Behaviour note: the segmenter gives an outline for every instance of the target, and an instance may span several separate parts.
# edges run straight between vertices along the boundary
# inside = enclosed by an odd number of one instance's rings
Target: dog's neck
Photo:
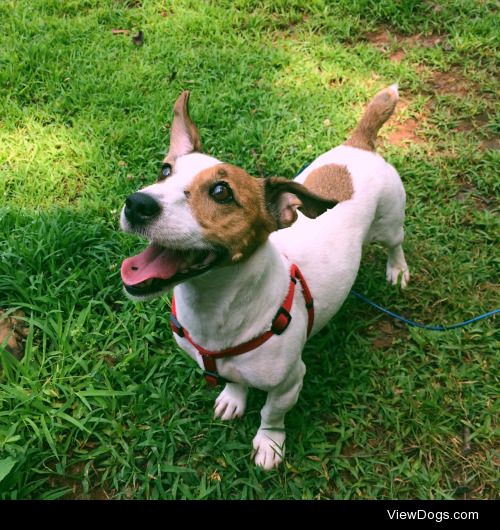
[[[174,289],[178,319],[186,328],[195,341],[207,349],[219,350],[239,344],[256,337],[269,328],[274,317],[287,292],[290,280],[287,263],[273,244],[269,240],[255,251],[253,255],[244,262],[214,270],[204,275],[185,282]]]

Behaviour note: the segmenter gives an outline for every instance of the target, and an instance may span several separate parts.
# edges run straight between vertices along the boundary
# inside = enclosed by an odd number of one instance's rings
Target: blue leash
[[[462,322],[447,326],[433,325],[426,325],[413,321],[395,313],[382,307],[358,292],[351,290],[351,294],[365,303],[390,316],[410,326],[433,331],[445,331],[460,328],[468,325],[472,323],[492,316],[500,312],[500,309],[496,309]],[[298,177],[310,164],[304,164],[297,174]]]
[[[447,326],[433,325],[426,325],[415,322],[393,312],[382,307],[358,292],[351,291],[352,295],[380,311],[396,319],[405,323],[410,326],[433,331],[445,331],[460,328],[475,322],[492,316],[500,312],[500,309],[496,309],[462,322]]]

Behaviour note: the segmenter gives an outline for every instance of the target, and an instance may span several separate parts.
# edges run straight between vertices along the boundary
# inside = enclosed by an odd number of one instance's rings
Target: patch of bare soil
[[[493,211],[498,208],[498,201],[493,197],[486,197],[479,192],[471,183],[459,177],[458,181],[460,184],[460,190],[455,194],[454,199],[459,202],[472,204],[478,210],[488,210]]]
[[[15,357],[18,359],[22,358],[24,354],[24,341],[28,334],[28,329],[23,319],[25,315],[22,311],[15,312],[9,315],[0,309],[0,345],[4,345],[4,348]]]
[[[71,491],[65,494],[63,499],[72,500],[108,500],[112,499],[116,492],[111,489],[105,489],[101,487],[93,487],[85,494],[82,484],[82,480],[84,473],[85,463],[80,463],[69,467],[66,475],[54,475],[49,479],[49,483],[52,488],[61,488],[66,487],[71,489]],[[94,469],[91,474],[95,478],[100,474]]]
[[[398,146],[407,144],[424,143],[424,139],[419,134],[419,126],[432,111],[434,97],[438,95],[447,95],[465,99],[480,92],[480,87],[465,76],[457,68],[453,68],[446,72],[431,70],[423,65],[414,66],[426,78],[426,86],[425,93],[432,97],[420,114],[404,120],[398,119],[398,115],[401,115],[401,107],[389,124],[392,122],[392,130],[385,137],[382,131],[382,138],[389,143]],[[445,36],[416,34],[407,36],[392,32],[385,26],[376,31],[365,34],[365,39],[376,48],[388,55],[391,61],[398,63],[405,59],[406,53],[411,49],[415,47],[433,48],[439,46],[446,50],[452,49]],[[477,138],[479,149],[500,149],[500,139],[486,130],[491,117],[486,113],[482,113],[460,121],[455,130],[459,132],[469,132],[478,133],[479,138]]]
[[[463,97],[467,95],[471,92],[472,88],[462,74],[456,71],[451,70],[447,72],[441,72],[437,71],[433,72],[430,82],[430,87],[434,90],[442,93],[458,95]]]
[[[408,336],[408,331],[406,326],[402,323],[386,319],[368,329],[375,330],[379,333],[371,341],[372,346],[377,349],[385,350],[391,347],[396,339],[400,338],[404,338]]]
[[[418,115],[404,119],[401,118],[402,110],[406,109],[410,103],[404,100],[400,100],[395,114],[389,121],[387,125],[389,131],[387,134],[383,129],[381,132],[381,136],[384,142],[387,142],[393,145],[400,146],[411,144],[420,144],[424,143],[424,139],[419,134],[419,127],[426,118],[426,108],[422,109]]]
[[[488,131],[487,127],[492,118],[490,116],[487,112],[483,112],[462,120],[455,128],[455,130],[461,132],[479,132],[487,137],[483,139],[479,143],[481,149],[485,150],[488,149],[494,149],[492,150],[500,149],[500,138],[497,136],[491,135],[491,131]]]
[[[398,50],[390,54],[390,60],[393,62],[399,63],[405,58],[406,54],[403,50]]]
[[[426,48],[433,48],[444,43],[444,37],[437,35],[426,36],[419,34],[407,36],[391,32],[386,28],[382,28],[376,31],[366,34],[365,37],[373,46],[385,53],[394,47],[389,57],[392,62],[401,62],[404,58],[406,54],[405,49],[412,48],[418,46]]]
[[[422,139],[417,135],[418,124],[416,120],[412,118],[410,118],[405,121],[397,125],[389,135],[388,138],[389,143],[394,145],[399,146],[410,143],[422,143]]]
[[[500,138],[498,137],[493,137],[495,138],[488,139],[481,141],[480,145],[482,149],[487,149],[496,150],[500,149]]]
[[[471,131],[476,129],[485,127],[490,122],[490,118],[487,112],[483,112],[464,120],[456,127],[456,130],[461,131]]]
[[[471,96],[477,96],[480,92],[480,87],[476,84],[468,79],[460,72],[455,69],[445,72],[433,71],[428,82],[428,93],[433,96],[440,94],[455,96],[464,99]],[[500,138],[492,134],[491,130],[487,130],[492,118],[488,112],[484,111],[480,113],[461,120],[454,130],[460,132],[470,132],[475,133],[479,136],[478,140],[479,148],[484,150],[500,148]],[[432,107],[433,102],[428,106]]]

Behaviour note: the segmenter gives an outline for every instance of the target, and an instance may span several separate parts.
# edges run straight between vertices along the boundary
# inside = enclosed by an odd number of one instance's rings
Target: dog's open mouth
[[[214,250],[179,250],[166,248],[152,242],[142,253],[124,260],[121,267],[121,275],[126,291],[133,296],[146,296],[158,293],[180,282],[204,272],[214,265],[219,255]]]

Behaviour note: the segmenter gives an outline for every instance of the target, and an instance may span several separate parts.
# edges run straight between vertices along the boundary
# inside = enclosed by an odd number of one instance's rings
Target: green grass
[[[350,297],[325,331],[309,342],[303,354],[308,370],[299,402],[287,417],[288,440],[285,466],[268,474],[254,467],[250,459],[251,440],[258,425],[263,394],[252,391],[246,417],[229,425],[211,419],[216,391],[206,388],[194,364],[175,347],[169,330],[166,300],[136,305],[123,296],[119,274],[120,261],[143,244],[117,230],[117,215],[126,195],[153,180],[166,147],[172,105],[182,89],[192,89],[191,109],[207,152],[256,174],[293,176],[302,165],[343,140],[369,98],[381,87],[399,81],[404,105],[384,131],[381,151],[399,170],[408,193],[406,255],[413,274],[405,293],[385,286],[383,250],[368,248],[355,288],[396,311],[427,323],[454,323],[498,306],[498,150],[491,147],[498,141],[498,3],[473,0],[430,2],[349,0],[235,1],[4,0],[0,7],[0,307],[8,312],[23,310],[29,331],[20,363],[1,348],[0,403],[0,498],[223,498],[228,499],[495,498],[496,489],[499,341],[494,318],[458,331],[435,333],[401,327]],[[390,144],[391,131],[415,119],[419,141]],[[112,29],[144,30],[145,44],[136,48],[128,35],[112,35]],[[385,27],[393,37],[380,49],[367,37]],[[436,90],[436,75],[452,76],[454,81]],[[429,48],[422,39],[440,35],[442,42]],[[400,48],[405,54],[400,63],[389,58]]]

